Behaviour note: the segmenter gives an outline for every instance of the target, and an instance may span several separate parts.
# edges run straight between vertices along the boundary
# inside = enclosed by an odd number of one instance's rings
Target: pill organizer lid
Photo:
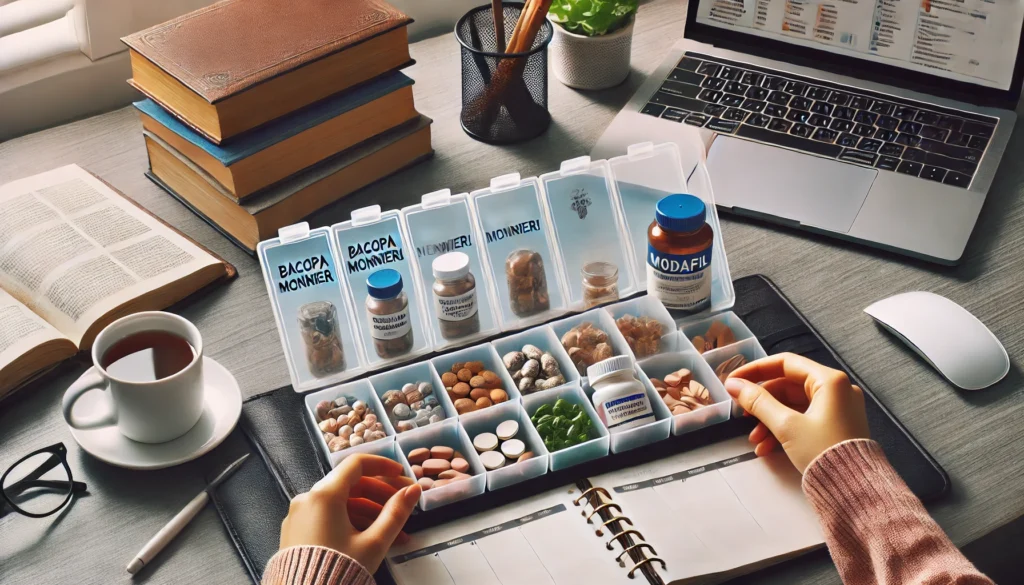
[[[367,290],[369,295],[377,299],[387,299],[395,297],[402,292],[403,286],[402,278],[399,272],[393,269],[381,269],[369,275],[367,279]]]
[[[461,252],[450,252],[439,256],[432,261],[432,272],[436,279],[443,280],[452,280],[461,278],[469,274],[470,264],[469,256]]]
[[[596,363],[588,367],[587,372],[590,385],[598,382],[603,378],[615,373],[623,371],[633,372],[633,359],[627,355],[618,355]]]
[[[665,197],[658,202],[655,214],[656,220],[659,225],[668,230],[682,232],[693,232],[698,230],[704,225],[706,216],[706,206],[700,198],[689,194],[674,194]]]

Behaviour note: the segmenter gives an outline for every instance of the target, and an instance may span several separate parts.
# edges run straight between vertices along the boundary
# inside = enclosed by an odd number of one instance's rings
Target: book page
[[[29,352],[44,342],[56,339],[65,339],[64,335],[5,291],[0,290],[0,372],[17,358]]]
[[[624,585],[634,582],[626,577],[626,570],[615,561],[616,552],[606,550],[604,543],[609,536],[597,537],[594,524],[588,524],[573,501],[580,493],[574,485],[559,489],[475,515],[411,534],[411,542],[388,551],[387,564],[398,585],[579,585]]]
[[[658,567],[666,582],[680,581],[704,575],[734,571],[746,567],[766,565],[772,560],[822,545],[824,541],[817,519],[802,493],[801,476],[781,451],[764,458],[756,457],[745,437],[738,437],[642,465],[591,478],[592,484],[609,490],[613,500],[633,522],[667,565],[665,571]]]
[[[135,298],[219,261],[125,199],[102,182],[76,165],[70,165],[0,186],[0,286],[78,345],[89,326],[106,313]]]

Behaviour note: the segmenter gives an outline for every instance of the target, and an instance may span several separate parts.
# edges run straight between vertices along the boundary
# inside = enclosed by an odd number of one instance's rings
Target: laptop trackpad
[[[707,164],[717,204],[797,221],[804,225],[845,233],[849,231],[871,187],[878,171],[731,137],[719,135],[708,152]]]

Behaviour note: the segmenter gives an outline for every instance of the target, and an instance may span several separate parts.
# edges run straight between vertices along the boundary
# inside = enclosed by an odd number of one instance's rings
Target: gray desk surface
[[[1021,131],[1014,136],[960,268],[938,268],[858,247],[726,218],[722,225],[734,277],[760,272],[770,276],[950,473],[953,493],[930,510],[957,544],[963,545],[1024,514],[1024,397],[1020,367],[1024,357],[1024,199],[1021,194],[1024,170],[1017,162],[1024,149]],[[0,521],[0,583],[116,583],[129,581],[124,567],[136,550],[198,491],[219,453],[177,468],[156,472],[133,472],[110,467],[81,452],[63,423],[58,406],[63,390],[86,366],[78,361],[0,405],[0,469],[31,450],[62,440],[69,448],[72,471],[90,485],[90,495],[75,502],[65,515],[37,521],[12,514]],[[529,176],[555,169],[561,160],[587,153],[616,112],[681,34],[685,4],[663,0],[642,6],[633,47],[634,72],[625,85],[599,94],[578,93],[550,80],[550,101],[555,123],[544,136],[513,148],[496,148],[469,140],[458,126],[460,70],[456,43],[450,34],[413,45],[417,63],[411,70],[418,109],[434,119],[435,159],[344,200],[310,219],[312,226],[346,220],[351,210],[377,202],[386,210],[414,203],[421,194],[448,186],[456,193],[485,185],[489,178],[514,170]],[[247,397],[288,383],[288,376],[258,265],[142,176],[147,164],[140,126],[131,108],[127,108],[0,144],[0,183],[70,163],[81,164],[237,265],[241,278],[181,307],[180,313],[197,323],[205,338],[209,354],[235,373]],[[971,394],[956,391],[918,358],[881,332],[861,310],[873,300],[917,288],[948,296],[979,316],[1003,342],[1016,365],[1008,378],[993,389]],[[208,508],[138,581],[150,583],[243,583],[248,579],[213,510]],[[826,555],[818,555],[750,580],[783,583],[839,583],[838,577]]]

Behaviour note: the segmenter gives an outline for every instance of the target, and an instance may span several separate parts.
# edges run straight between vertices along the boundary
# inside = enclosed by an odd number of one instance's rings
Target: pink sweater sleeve
[[[879,444],[870,440],[853,440],[836,445],[817,458],[805,471],[803,488],[822,525],[827,545],[845,585],[993,585],[992,581],[977,570],[952,543],[887,461]]]
[[[371,574],[357,561],[337,551],[328,548],[315,546],[296,546],[280,550],[269,561],[264,571],[261,585],[374,585],[374,580]]]

